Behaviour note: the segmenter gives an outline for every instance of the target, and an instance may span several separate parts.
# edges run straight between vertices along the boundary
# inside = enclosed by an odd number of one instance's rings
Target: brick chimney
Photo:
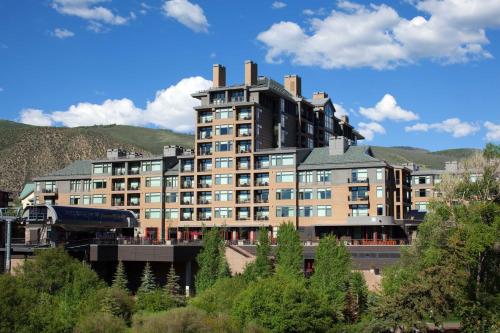
[[[301,96],[301,80],[300,76],[296,75],[286,75],[284,78],[284,85],[285,89],[293,95],[298,97]]]
[[[258,72],[257,68],[257,64],[250,60],[246,60],[245,63],[245,85],[249,85],[248,86],[257,84],[257,72]]]
[[[345,153],[349,147],[349,142],[347,138],[343,136],[331,136],[329,140],[329,155],[333,156],[336,155],[341,155]]]
[[[226,84],[226,68],[223,66],[219,64],[214,64],[213,67],[213,87],[215,88],[220,87],[224,87]]]
[[[328,94],[325,92],[314,92],[313,95],[313,100],[316,99],[321,99],[328,98]]]

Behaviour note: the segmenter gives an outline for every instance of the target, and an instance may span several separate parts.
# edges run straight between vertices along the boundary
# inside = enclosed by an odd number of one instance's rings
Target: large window
[[[145,209],[145,218],[148,219],[160,219],[161,217],[161,209],[157,208],[147,208],[149,209]]]
[[[89,195],[84,195],[83,198],[83,205],[90,205],[91,203],[91,196]]]
[[[93,165],[93,174],[109,174],[111,171],[111,163],[99,163]]]
[[[84,180],[83,183],[83,191],[90,191],[91,187],[91,180]]]
[[[93,180],[92,183],[92,188],[95,189],[103,189],[107,188],[107,181],[105,180]]]
[[[299,209],[299,216],[304,217],[309,217],[313,216],[313,207],[311,206],[300,206]]]
[[[329,170],[319,170],[321,171],[317,171],[317,182],[324,183],[329,183],[331,180],[331,171]]]
[[[215,218],[231,218],[232,216],[232,212],[233,212],[232,208],[222,207],[216,207],[215,210]]]
[[[233,158],[227,157],[223,157],[221,158],[216,158],[215,160],[215,164],[216,168],[231,168],[233,165]]]
[[[289,166],[294,165],[294,155],[283,155],[279,154],[281,155],[272,155],[271,158],[271,165],[274,166]]]
[[[175,220],[179,218],[179,210],[176,208],[168,208],[164,210],[165,214],[165,219],[168,220]]]
[[[415,205],[416,209],[420,212],[426,212],[428,211],[428,207],[429,203],[427,202],[419,202],[415,203]]]
[[[231,141],[216,141],[215,146],[215,150],[224,152],[225,151],[230,151],[232,150],[233,142]]]
[[[299,199],[302,200],[309,200],[313,199],[313,190],[311,189],[299,189]]]
[[[276,216],[279,217],[291,217],[295,216],[295,207],[291,206],[278,206],[276,209]]]
[[[92,203],[95,204],[105,204],[106,202],[106,195],[93,195],[92,198]]]
[[[415,178],[415,184],[430,184],[431,180],[431,177],[429,176],[419,176]]]
[[[368,178],[368,174],[367,169],[353,169],[352,172],[352,182],[359,182],[357,181],[363,182],[367,180]]]
[[[353,205],[352,208],[352,216],[356,217],[359,216],[368,216],[368,205]]]
[[[211,102],[214,104],[221,104],[225,103],[225,92],[223,91],[218,91],[220,92],[215,92],[211,93]]]
[[[382,180],[383,178],[383,169],[379,168],[377,168],[376,171],[376,180]]]
[[[293,182],[294,180],[294,172],[278,172],[276,175],[276,182],[278,183]]]
[[[332,214],[332,210],[330,205],[321,205],[317,206],[317,216],[320,217],[331,216]]]
[[[215,200],[218,201],[232,201],[232,191],[215,191]]]
[[[80,196],[72,195],[71,194],[69,204],[72,205],[79,205],[80,201]]]
[[[146,193],[145,196],[145,202],[148,203],[160,203],[161,201],[161,193]]]
[[[313,181],[313,172],[311,171],[301,171],[303,172],[299,172],[299,182],[302,183],[312,183]]]
[[[81,188],[81,181],[79,180],[71,180],[70,183],[70,191],[73,192],[79,192]]]
[[[326,199],[331,199],[331,189],[317,189],[317,199],[321,199],[319,200]]]
[[[178,177],[176,176],[169,176],[165,177],[165,187],[168,188],[177,188],[178,186]]]
[[[215,184],[218,185],[225,185],[232,184],[232,174],[216,174],[215,177]]]
[[[216,119],[227,119],[232,118],[232,116],[233,112],[231,108],[224,108],[222,109],[217,109],[215,115]]]
[[[142,170],[143,172],[160,171],[162,170],[161,165],[161,161],[146,161],[142,162]]]
[[[215,131],[216,135],[231,135],[233,132],[233,125],[218,125],[215,127]]]
[[[146,177],[145,182],[145,186],[148,187],[161,187],[161,177]]]
[[[377,198],[383,198],[383,187],[381,186],[377,186],[376,189],[376,194]]]
[[[276,199],[279,200],[289,200],[294,199],[294,189],[277,189],[276,192]]]
[[[165,202],[168,203],[176,203],[177,201],[178,193],[176,192],[166,192],[165,195]]]

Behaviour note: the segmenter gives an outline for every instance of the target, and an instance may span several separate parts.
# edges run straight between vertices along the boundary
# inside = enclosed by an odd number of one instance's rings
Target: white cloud
[[[151,125],[183,132],[193,131],[195,115],[193,107],[199,104],[199,101],[191,97],[192,93],[209,88],[212,82],[199,76],[186,78],[167,88],[156,92],[155,100],[147,103],[145,110],[138,107],[128,98],[116,99],[108,99],[99,104],[85,102],[72,105],[65,111],[55,111],[46,113],[37,109],[26,109],[21,111],[20,121],[24,123],[43,126],[56,125],[61,125],[70,127],[113,124],[131,125],[140,126]]]
[[[93,22],[98,22],[113,25],[124,25],[129,19],[114,13],[109,9],[98,4],[109,1],[106,0],[53,0],[52,7],[60,13],[66,15],[75,16]]]
[[[301,12],[305,15],[308,16],[318,15],[317,16],[325,15],[326,11],[324,8],[320,8],[316,10],[311,9],[307,8],[309,9],[305,9]]]
[[[141,2],[140,6],[141,8],[139,12],[144,15],[147,14],[148,10],[151,9],[151,5],[150,7],[147,3],[143,2]]]
[[[40,126],[51,126],[53,123],[50,116],[51,115],[45,114],[42,110],[29,108],[21,110],[20,117],[20,121],[23,123],[31,125]]]
[[[349,115],[348,111],[345,109],[343,105],[334,103],[333,102],[335,110],[336,111],[335,114],[336,117],[340,117],[345,115]]]
[[[2,87],[0,87],[0,92],[3,92],[4,90],[4,88]]]
[[[286,3],[279,1],[274,1],[272,4],[272,8],[275,9],[281,9],[286,7],[287,5]]]
[[[206,17],[203,10],[199,5],[192,3],[187,0],[169,0],[164,3],[163,8],[164,12],[166,16],[171,17],[175,19],[182,24],[186,26],[192,30],[196,32],[208,32],[209,23]]]
[[[413,132],[418,131],[427,132],[431,130],[435,130],[441,132],[452,134],[453,137],[458,138],[468,136],[474,134],[481,128],[477,125],[469,122],[464,122],[457,118],[450,118],[441,122],[435,123],[418,123],[414,125],[405,127],[405,132]]]
[[[492,122],[486,121],[484,124],[484,126],[487,130],[486,136],[486,140],[491,141],[500,141],[500,124],[496,124]]]
[[[75,35],[72,31],[62,28],[56,28],[52,33],[53,36],[59,38],[59,39],[63,39],[67,38],[72,37]]]
[[[368,123],[360,122],[357,129],[365,138],[368,141],[372,141],[376,133],[377,134],[385,134],[386,132],[385,128],[381,125],[379,123],[373,122]]]
[[[304,28],[295,22],[285,21],[273,24],[269,29],[259,34],[256,38],[267,47],[266,61],[278,63],[289,57],[294,64],[331,68],[370,67],[377,69],[391,68],[403,64],[415,63],[423,59],[429,59],[442,63],[466,62],[475,59],[490,58],[491,54],[483,48],[490,42],[486,36],[486,29],[500,27],[500,0],[422,0],[410,2],[423,14],[409,19],[402,17],[392,7],[385,5],[362,5],[348,1],[340,1],[330,15],[323,19],[314,18],[309,21],[309,26]],[[306,9],[302,12],[307,15],[318,15],[312,10]]]
[[[359,110],[360,114],[361,114],[371,120],[380,122],[386,119],[394,121],[407,121],[416,120],[419,118],[418,115],[411,111],[406,110],[402,108],[398,105],[396,100],[393,96],[389,94],[385,94],[383,97],[374,107],[368,108],[361,107]]]

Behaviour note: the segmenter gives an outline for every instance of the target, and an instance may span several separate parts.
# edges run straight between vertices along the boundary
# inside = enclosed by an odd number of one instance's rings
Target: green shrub
[[[165,311],[177,306],[177,302],[162,289],[158,289],[145,293],[138,293],[137,297],[136,308],[138,311],[153,312]]]
[[[225,278],[216,282],[211,288],[207,289],[190,300],[189,304],[205,311],[210,314],[223,313],[227,313],[231,312],[234,303],[238,296],[248,285],[243,276],[236,276],[231,278]]]
[[[78,322],[74,330],[74,333],[120,333],[126,331],[126,325],[123,319],[114,316],[108,313],[98,312],[99,313],[94,313],[84,317]]]

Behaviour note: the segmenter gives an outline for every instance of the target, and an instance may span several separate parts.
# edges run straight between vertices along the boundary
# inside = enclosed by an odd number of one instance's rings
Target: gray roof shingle
[[[91,175],[92,169],[92,161],[88,160],[82,160],[78,161],[75,161],[64,168],[53,172],[48,174],[47,176],[61,176],[84,175]]]
[[[311,152],[301,164],[301,166],[311,165],[332,164],[364,163],[372,163],[374,162],[385,163],[385,162],[370,155],[370,148],[367,146],[350,146],[344,154],[340,155],[329,155],[329,147],[314,148]]]

